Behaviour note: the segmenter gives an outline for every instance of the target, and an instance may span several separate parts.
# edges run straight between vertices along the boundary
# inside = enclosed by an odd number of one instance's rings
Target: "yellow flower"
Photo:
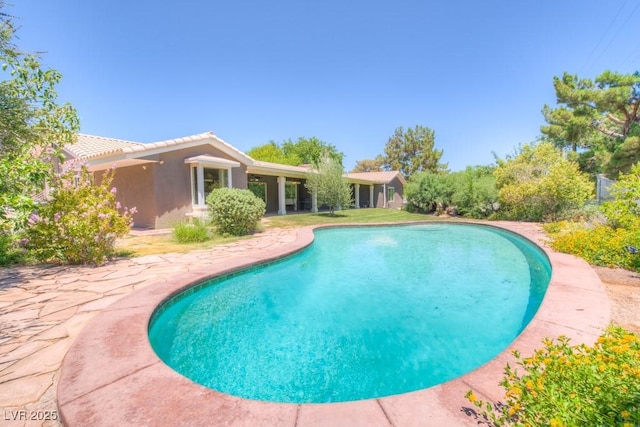
[[[526,383],[526,385],[527,389],[531,390],[534,386],[533,382],[531,380],[527,380]]]
[[[626,418],[624,419],[630,418],[631,415],[630,412],[625,410],[626,411],[622,411],[621,414],[622,418]]]
[[[468,396],[467,396],[469,401],[473,403],[476,402],[477,398],[474,394],[473,392],[470,392]]]
[[[597,393],[598,392],[602,389],[598,386],[595,386],[593,390],[593,391]]]
[[[563,425],[562,423],[554,418],[550,420],[550,423],[551,427],[559,427]]]

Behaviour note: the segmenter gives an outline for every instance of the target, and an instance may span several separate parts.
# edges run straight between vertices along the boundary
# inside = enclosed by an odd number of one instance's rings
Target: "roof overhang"
[[[254,161],[253,164],[247,166],[247,174],[256,174],[272,176],[281,176],[304,179],[310,171],[309,169],[297,166],[281,165],[273,163]]]
[[[224,169],[228,169],[241,166],[239,162],[218,157],[207,155],[197,155],[199,156],[190,157],[185,159],[183,163],[194,165],[200,165],[217,168]]]

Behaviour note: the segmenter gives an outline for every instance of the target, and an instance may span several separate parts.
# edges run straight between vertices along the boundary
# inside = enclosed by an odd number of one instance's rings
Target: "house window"
[[[204,200],[215,189],[229,187],[229,171],[225,169],[216,169],[203,167],[203,191]],[[194,166],[191,168],[192,172],[192,202],[194,205],[198,205],[198,198],[200,191],[198,180],[198,166]]]
[[[204,178],[204,182],[205,198],[215,189],[223,188],[228,187],[228,171],[223,169],[215,169],[203,167]]]
[[[266,195],[267,190],[266,183],[258,182],[249,182],[248,185],[248,189],[254,193],[257,197],[261,199],[266,203],[267,201],[266,196],[267,198],[267,193]]]
[[[296,212],[298,207],[297,204],[297,197],[298,189],[297,182],[285,182],[285,206],[292,206]]]
[[[393,187],[388,187],[387,190],[387,201],[388,203],[393,202],[395,194],[395,188]]]

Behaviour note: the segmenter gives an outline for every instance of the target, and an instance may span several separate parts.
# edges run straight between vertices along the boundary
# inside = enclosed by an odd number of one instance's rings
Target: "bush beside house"
[[[30,217],[26,231],[26,246],[35,259],[41,261],[55,261],[74,264],[101,264],[114,254],[116,239],[124,236],[129,232],[135,208],[128,209],[119,205],[115,198],[116,189],[111,187],[113,176],[113,169],[105,174],[100,185],[95,185],[90,172],[84,167],[77,171],[73,170],[65,173],[59,178],[51,200],[40,205]]]
[[[240,189],[221,188],[213,190],[207,197],[206,201],[212,222],[216,226],[219,233],[239,236],[251,233],[255,230],[258,223],[264,214],[266,209],[264,201],[255,196],[250,190]]]

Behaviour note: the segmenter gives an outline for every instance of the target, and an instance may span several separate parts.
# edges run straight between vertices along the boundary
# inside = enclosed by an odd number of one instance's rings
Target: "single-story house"
[[[309,172],[309,167],[284,165],[255,160],[210,132],[153,143],[141,143],[84,134],[79,134],[75,143],[65,146],[64,151],[67,161],[76,160],[85,163],[98,179],[106,169],[116,167],[113,184],[117,189],[117,199],[123,206],[136,207],[137,212],[134,216],[134,226],[142,228],[159,228],[170,227],[172,223],[190,216],[201,216],[206,214],[205,198],[213,189],[223,187],[249,189],[265,200],[267,213],[285,214],[289,211],[309,210],[316,213],[318,209],[315,197],[304,186],[305,178]],[[402,207],[405,180],[398,171],[345,174],[345,178],[353,187],[355,207],[375,207],[398,208]]]

